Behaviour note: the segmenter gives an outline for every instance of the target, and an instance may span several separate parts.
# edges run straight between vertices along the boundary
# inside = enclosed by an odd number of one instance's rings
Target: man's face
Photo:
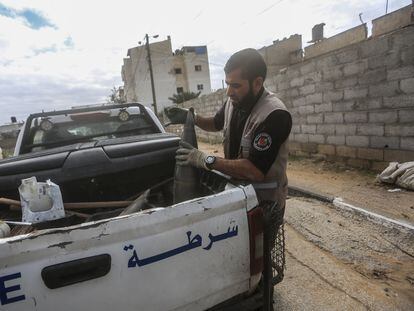
[[[236,104],[241,102],[249,93],[250,89],[250,85],[248,80],[242,78],[242,74],[241,69],[236,69],[226,74],[226,76],[225,81],[227,85],[227,89],[226,93],[229,98]]]

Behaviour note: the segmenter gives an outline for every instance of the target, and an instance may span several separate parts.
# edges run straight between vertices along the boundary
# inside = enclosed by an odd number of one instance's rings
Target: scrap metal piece
[[[23,179],[22,183],[18,189],[19,190],[22,208],[22,222],[36,223],[51,220],[63,218],[65,217],[65,212],[62,197],[59,186],[48,180],[45,182],[37,182],[36,176],[31,178]]]

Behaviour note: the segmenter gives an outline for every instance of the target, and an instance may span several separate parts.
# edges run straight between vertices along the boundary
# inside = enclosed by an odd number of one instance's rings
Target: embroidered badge
[[[254,148],[258,150],[259,151],[264,151],[269,149],[271,145],[272,141],[271,137],[269,134],[265,133],[259,133],[255,138],[253,144]]]

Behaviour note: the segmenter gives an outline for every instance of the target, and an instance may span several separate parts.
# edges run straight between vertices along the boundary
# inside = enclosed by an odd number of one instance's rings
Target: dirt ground
[[[345,202],[353,205],[393,219],[412,224],[414,223],[414,192],[402,189],[395,192],[388,192],[398,187],[380,183],[376,181],[376,173],[364,170],[347,167],[342,165],[319,160],[302,158],[290,157],[288,165],[288,172],[289,185],[298,187],[318,193],[343,198]],[[222,145],[212,145],[200,142],[199,149],[221,156],[223,155]]]
[[[412,233],[384,227],[368,221],[350,212],[335,210],[332,205],[311,199],[289,197],[285,216],[287,268],[284,281],[275,287],[276,306],[278,310],[410,310],[414,301],[413,288],[414,272]],[[298,187],[319,194],[342,198],[345,202],[381,215],[413,225],[414,221],[414,192],[401,189],[395,192],[388,192],[396,187],[376,182],[376,173],[352,168],[337,164],[319,160],[291,157],[288,164],[289,185]],[[222,156],[222,146],[199,143],[199,148],[207,152]]]

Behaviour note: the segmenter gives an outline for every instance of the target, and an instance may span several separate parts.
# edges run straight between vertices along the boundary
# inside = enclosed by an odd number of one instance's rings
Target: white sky
[[[385,13],[386,0],[277,0],[243,1],[239,0],[209,1],[185,0],[167,1],[154,0],[150,1],[124,0],[113,1],[83,0],[0,0],[0,125],[9,121],[11,116],[17,116],[18,120],[23,120],[29,113],[70,107],[74,105],[104,103],[112,87],[122,85],[121,66],[128,49],[138,45],[146,33],[159,35],[158,40],[164,40],[170,34],[174,49],[187,45],[208,45],[210,68],[213,89],[219,89],[224,76],[222,68],[228,57],[238,50],[248,47],[258,48],[272,44],[273,40],[282,39],[296,33],[302,34],[304,44],[311,39],[311,27],[322,22],[326,23],[324,36],[328,37],[360,24],[358,13],[363,13],[362,18],[371,29],[371,20]],[[51,26],[34,29],[19,15],[11,17],[1,13],[1,6],[17,12],[29,9],[44,17]],[[389,0],[388,13],[409,4],[412,0]]]

